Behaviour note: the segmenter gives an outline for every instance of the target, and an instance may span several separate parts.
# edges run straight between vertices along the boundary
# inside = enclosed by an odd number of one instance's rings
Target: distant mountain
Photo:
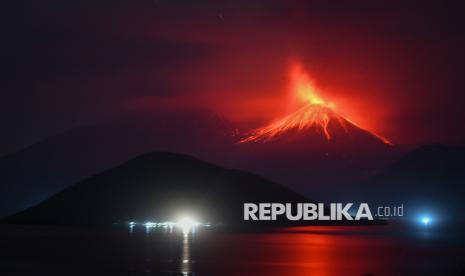
[[[24,224],[107,225],[117,222],[134,220],[139,221],[153,220],[158,221],[172,220],[185,211],[196,214],[204,221],[219,222],[229,224],[239,224],[243,220],[243,202],[309,202],[306,198],[284,187],[269,181],[259,176],[247,172],[223,168],[194,158],[189,156],[163,152],[157,152],[143,155],[114,168],[98,174],[69,187],[58,193],[36,206],[9,217],[5,222]]]
[[[323,199],[330,199],[336,196],[342,199],[344,192],[351,189],[352,184],[371,178],[405,152],[404,146],[393,146],[389,141],[358,126],[354,123],[338,114],[331,106],[323,101],[319,100],[308,103],[296,111],[263,127],[254,130],[243,136],[238,145],[239,151],[246,157],[240,164],[249,170],[253,171],[282,183],[292,183],[292,187],[300,191],[311,190],[313,194]],[[338,190],[336,194],[329,192]]]
[[[233,135],[237,129],[232,123],[218,115],[207,110],[175,110],[159,111],[128,114],[99,124],[77,128],[49,138],[13,154],[0,158],[0,217],[20,210],[38,203],[72,183],[144,153],[154,151],[166,151],[190,154],[206,160],[216,161],[223,159],[223,155],[236,141]]]
[[[359,148],[366,151],[370,147],[384,147],[388,145],[392,145],[388,140],[361,128],[340,115],[331,107],[324,103],[309,103],[293,113],[264,127],[257,129],[239,142],[244,143],[258,143],[281,144],[292,144],[292,147],[304,149],[317,149],[325,148],[329,150],[336,147],[340,150],[349,150],[353,148]]]
[[[401,158],[386,170],[360,187],[354,187],[360,191],[359,195],[376,202],[389,203],[403,203],[408,205],[407,210],[415,211],[428,210],[436,211],[442,218],[447,219],[459,218],[465,219],[463,212],[465,208],[465,203],[463,199],[465,198],[465,148],[440,145],[428,145],[415,149]]]
[[[395,163],[390,168],[383,176],[383,178],[392,178],[409,176],[407,177],[423,177],[426,179],[435,179],[454,178],[461,176],[465,176],[465,148],[461,147],[457,147],[438,144],[433,144],[420,147],[410,152]]]

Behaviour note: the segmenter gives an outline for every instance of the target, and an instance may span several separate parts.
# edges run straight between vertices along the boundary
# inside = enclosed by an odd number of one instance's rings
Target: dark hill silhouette
[[[374,201],[384,203],[403,203],[409,205],[406,209],[413,211],[417,209],[430,209],[435,210],[445,219],[454,219],[458,218],[465,219],[463,212],[465,205],[463,200],[465,196],[465,148],[441,145],[433,145],[423,146],[412,151],[400,159],[386,170],[370,181],[366,182],[361,190],[366,192],[359,192],[357,196],[362,196],[366,199],[371,199]]]
[[[163,151],[182,153],[198,156],[204,160],[213,161],[222,157],[226,147],[234,144],[234,138],[231,134],[236,130],[233,124],[220,116],[207,110],[196,109],[194,110],[173,110],[133,113],[94,125],[79,127],[51,137],[13,154],[0,158],[0,174],[2,185],[0,185],[0,217],[5,216],[34,205],[65,188],[70,184],[148,152]]]
[[[194,158],[189,156],[163,152],[157,152],[143,155],[114,168],[89,178],[69,187],[36,206],[7,218],[4,222],[23,224],[106,225],[116,222],[133,220],[138,221],[154,220],[158,221],[171,220],[181,213],[186,211],[196,213],[205,221],[218,222],[236,224],[242,222],[243,202],[309,202],[306,198],[286,188],[251,173],[223,168]]]

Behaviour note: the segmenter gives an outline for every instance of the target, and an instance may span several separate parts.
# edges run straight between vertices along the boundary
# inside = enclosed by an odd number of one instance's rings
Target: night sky
[[[207,107],[236,122],[257,126],[289,112],[290,104],[288,86],[289,67],[296,63],[300,64],[314,80],[324,98],[334,102],[339,112],[362,126],[388,138],[393,142],[413,144],[438,143],[465,145],[465,131],[463,127],[465,95],[465,19],[462,8],[450,2],[402,1],[346,1],[345,5],[332,1],[195,1],[101,1],[70,1],[65,4],[60,1],[17,1],[2,5],[1,28],[1,77],[0,155],[11,153],[45,138],[81,125],[96,123],[132,110],[156,110],[161,107]]]

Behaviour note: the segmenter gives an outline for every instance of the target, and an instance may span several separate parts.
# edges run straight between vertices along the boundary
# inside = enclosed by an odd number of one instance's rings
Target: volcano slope
[[[349,148],[362,147],[366,149],[371,148],[385,148],[392,145],[388,140],[372,133],[359,127],[354,123],[335,112],[331,107],[321,104],[309,103],[295,112],[266,126],[257,129],[253,131],[246,137],[240,140],[240,143],[256,143],[271,144],[278,145],[291,144],[299,148],[319,148],[323,147],[334,148]]]

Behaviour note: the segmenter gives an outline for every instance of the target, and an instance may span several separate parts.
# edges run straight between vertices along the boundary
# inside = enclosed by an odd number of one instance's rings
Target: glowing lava
[[[255,130],[247,137],[239,141],[239,143],[256,142],[267,142],[276,138],[283,134],[293,131],[299,132],[312,129],[319,133],[323,134],[327,141],[331,140],[334,132],[343,132],[350,136],[350,129],[356,128],[365,131],[349,120],[336,113],[334,104],[325,100],[318,95],[318,91],[312,80],[303,72],[297,67],[292,72],[292,91],[305,103],[303,107],[291,114],[264,127]],[[391,144],[388,140],[372,133],[369,133],[386,144]]]

